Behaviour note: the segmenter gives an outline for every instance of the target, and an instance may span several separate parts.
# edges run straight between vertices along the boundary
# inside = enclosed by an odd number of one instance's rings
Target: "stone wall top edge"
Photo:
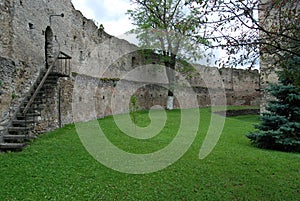
[[[116,85],[114,84],[118,82],[129,83],[134,83],[140,85],[160,85],[167,88],[168,87],[168,83],[158,82],[150,82],[133,80],[114,78],[101,78],[95,77],[88,75],[83,74],[79,74],[74,77],[75,80],[78,79],[78,81],[94,82],[94,83],[103,84],[107,83],[105,84]],[[225,88],[219,87],[209,87],[198,85],[188,85],[180,84],[176,86],[179,88],[187,88],[211,90],[224,91],[227,93],[232,92],[234,91],[230,88],[223,87]]]
[[[210,69],[211,70],[216,70],[220,71],[227,70],[231,70],[243,72],[255,73],[259,73],[259,70],[257,69],[252,69],[248,70],[250,69],[234,68],[227,68],[223,67],[221,68],[214,66],[210,66],[199,64],[192,64],[192,66],[199,68],[205,69],[206,68]]]
[[[71,3],[73,10],[72,10],[75,16],[84,20],[89,24],[89,26],[93,27],[93,29],[98,29],[98,28],[94,21],[92,20],[94,19],[90,19],[85,16],[84,16],[82,12],[76,9],[75,8],[72,2]],[[111,38],[119,40],[119,41],[125,43],[123,42],[128,43],[128,45],[132,46],[138,49],[138,46],[132,43],[127,40],[119,38],[116,36],[114,36],[110,34],[103,30],[102,31],[104,36],[108,38]]]

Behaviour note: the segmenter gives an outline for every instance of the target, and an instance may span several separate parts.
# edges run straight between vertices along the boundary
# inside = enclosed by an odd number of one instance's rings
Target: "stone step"
[[[3,138],[3,140],[28,140],[37,138],[35,136],[27,135],[4,135]]]
[[[43,101],[41,100],[34,100],[31,104],[29,109],[35,107],[37,107],[43,104]],[[25,101],[21,107],[21,109],[23,109],[24,110],[27,105],[29,101]]]
[[[43,99],[47,98],[47,94],[38,94],[35,98],[36,101],[41,101]]]
[[[24,118],[24,120],[27,116],[27,118],[41,116],[39,113],[27,113],[26,115],[24,114],[19,114],[21,113],[17,114],[17,116],[15,117],[20,118]]]
[[[57,81],[60,77],[57,75],[49,75],[46,80],[46,81],[49,80],[56,80]]]
[[[47,85],[56,85],[57,84],[57,80],[46,80],[44,84]]]
[[[45,108],[41,106],[36,106],[38,107],[30,107],[28,111],[29,113],[33,113],[33,112],[42,110]],[[23,111],[24,111],[25,107],[21,107],[20,110]]]
[[[51,85],[43,85],[42,90],[46,92],[44,93],[48,93],[50,89],[51,90],[55,89],[53,88],[56,88]]]
[[[32,127],[8,127],[8,131],[29,131],[35,129]]]
[[[12,123],[14,125],[27,124],[31,124],[36,122],[32,119],[30,120],[13,120]]]
[[[36,94],[39,95],[45,95],[46,93],[44,90],[42,91],[40,91]],[[30,94],[31,96],[36,92],[31,92]]]
[[[27,144],[25,143],[0,143],[0,150],[20,150],[24,148]]]
[[[35,105],[39,104],[43,104],[43,101],[37,100],[36,100],[32,102],[32,106],[34,103]],[[25,101],[24,104],[25,105],[27,105],[29,101]]]

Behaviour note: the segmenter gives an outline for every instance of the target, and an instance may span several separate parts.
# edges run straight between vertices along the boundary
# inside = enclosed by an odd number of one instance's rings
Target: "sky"
[[[128,0],[72,0],[73,6],[74,4],[75,9],[80,10],[84,16],[95,21],[96,25],[102,24],[104,26],[104,30],[109,34],[120,38],[128,40],[129,42],[137,44],[138,43],[135,37],[131,35],[125,35],[125,33],[133,29],[134,27],[129,19],[129,17],[125,14],[129,9],[133,9],[133,4]],[[199,63],[206,65],[215,66],[214,62],[216,58],[225,58],[225,61],[228,56],[224,51],[220,50],[213,50],[216,57],[207,63],[206,59],[201,60]]]
[[[134,28],[134,27],[126,14],[127,10],[133,9],[133,5],[130,2],[130,0],[72,0],[73,6],[74,4],[75,9],[80,10],[84,16],[95,21],[97,25],[104,24],[104,29],[107,33],[115,36],[119,38],[125,39],[131,42],[136,44],[138,43],[134,36],[125,35],[125,33],[129,31]],[[200,63],[206,63],[205,61]]]
[[[106,32],[117,37],[122,35],[134,27],[126,14],[127,10],[134,8],[133,7],[129,0],[72,0],[73,6],[74,5],[75,9],[80,10],[84,16],[95,21],[97,25],[103,24]]]

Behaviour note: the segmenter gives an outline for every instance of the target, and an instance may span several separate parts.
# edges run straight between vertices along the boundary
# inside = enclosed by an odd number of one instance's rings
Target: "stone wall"
[[[294,40],[290,39],[288,35],[292,34],[285,33],[287,37],[280,37],[281,31],[278,37],[274,36],[269,37],[264,31],[260,31],[260,36],[262,40],[268,42],[271,40],[275,41],[280,44],[273,47],[273,51],[270,45],[266,48],[262,47],[261,52],[262,54],[260,59],[261,79],[262,98],[261,103],[261,113],[266,112],[265,108],[269,100],[275,99],[266,90],[271,83],[278,83],[278,77],[277,72],[282,70],[280,63],[281,61],[279,57],[282,57],[285,52],[284,51],[280,52],[280,47],[286,48],[293,52],[293,48],[294,44],[288,44]],[[295,13],[299,12],[300,6],[292,7],[293,4],[297,5],[300,2],[294,1],[293,2],[287,1],[278,1],[277,3],[282,6],[274,6],[275,1],[267,0],[261,0],[259,10],[259,22],[261,27],[270,32],[276,32],[285,26],[289,19],[286,17],[292,14],[287,10],[292,9]],[[284,27],[285,32],[288,30],[295,33],[295,27],[291,29]],[[285,16],[279,13],[290,13]],[[297,26],[299,23],[292,22],[292,24]],[[296,15],[292,18],[298,19]],[[296,38],[295,35],[290,38]]]
[[[13,32],[12,25],[12,21],[13,5],[12,7],[13,1],[9,0],[0,0],[0,28],[1,26],[0,33],[0,55],[7,55],[7,57],[11,57],[12,51],[12,42]]]
[[[1,105],[0,110],[0,122],[6,122],[7,118],[12,116],[17,107],[23,99],[24,95],[23,97],[24,91],[30,90],[29,89],[33,83],[33,80],[31,80],[30,70],[31,66],[29,66],[25,63],[17,60],[13,60],[9,58],[4,58],[0,56],[0,79],[1,83],[0,90],[0,101]]]
[[[197,87],[205,87],[213,89],[217,89],[224,88],[226,92],[227,100],[228,105],[259,105],[260,99],[259,89],[260,87],[260,79],[258,70],[248,70],[229,68],[220,68],[204,66],[199,65],[195,65],[196,73],[193,73],[192,76],[186,76],[192,86]]]
[[[79,11],[75,10],[70,0],[0,0],[0,10],[1,24],[0,47],[0,79],[3,83],[0,89],[1,112],[0,120],[12,115],[35,81],[41,70],[45,68],[45,30],[49,25],[53,33],[54,52],[62,51],[71,56],[72,77],[67,79],[60,79],[57,85],[48,92],[49,97],[42,112],[42,116],[36,128],[37,131],[45,131],[72,122],[73,118],[77,121],[85,121],[117,113],[128,112],[129,99],[134,93],[138,98],[138,103],[142,109],[149,109],[153,106],[158,105],[165,108],[168,86],[166,80],[165,69],[161,68],[160,61],[155,54],[146,55],[140,52],[138,47],[126,41],[111,36],[98,28],[93,21],[86,18]],[[175,107],[187,108],[196,106],[184,96],[189,97],[196,93],[197,106],[208,106],[212,104],[221,104],[220,99],[223,89],[226,93],[227,103],[231,105],[257,105],[260,96],[256,91],[259,87],[259,75],[257,71],[252,71],[233,69],[221,69],[195,65],[193,71],[184,73],[179,69],[183,67],[178,63],[177,79],[185,84],[178,87],[177,96]],[[116,97],[120,104],[114,110],[110,104]],[[159,66],[151,69],[138,68],[150,64]],[[180,99],[187,100],[180,104]],[[63,12],[65,17],[58,16]],[[154,77],[157,82],[152,83]],[[122,90],[118,91],[120,85]],[[73,105],[78,104],[78,108]]]
[[[12,96],[14,89],[13,85],[14,79],[16,76],[16,71],[15,64],[12,60],[1,57],[0,58],[0,66],[1,64],[0,73],[1,80],[0,93],[0,97],[1,111],[0,109],[1,114],[0,123],[6,119],[9,115],[10,110],[9,108],[12,101]]]
[[[6,105],[1,105],[1,120],[8,113],[12,115],[18,106],[19,101],[12,102],[8,97],[15,97],[24,98],[32,85],[40,73],[41,69],[45,68],[45,31],[47,26],[51,26],[54,35],[55,51],[61,50],[68,54],[73,56],[72,64],[74,72],[79,70],[83,65],[89,51],[89,49],[93,49],[104,38],[109,36],[107,34],[100,32],[92,21],[85,18],[80,12],[75,10],[70,0],[30,0],[26,1],[14,0],[1,0],[0,3],[0,23],[1,27],[0,34],[0,56],[4,59],[13,62],[13,67],[2,62],[1,67],[2,70],[0,79],[5,85],[10,87],[2,88],[3,94],[6,94],[6,97],[1,96]],[[7,79],[2,72],[10,71],[15,73],[11,79]],[[64,12],[64,18],[57,16],[52,16],[50,25],[50,16],[54,14],[60,14]],[[10,107],[6,106],[9,101]],[[10,86],[11,81],[14,84]]]

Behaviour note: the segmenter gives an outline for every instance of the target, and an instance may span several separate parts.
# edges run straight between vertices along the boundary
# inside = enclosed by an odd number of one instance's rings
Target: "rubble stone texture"
[[[47,93],[51,96],[42,112],[42,117],[36,127],[36,131],[40,132],[58,127],[60,119],[63,126],[76,120],[85,121],[117,113],[128,112],[128,108],[130,96],[135,94],[141,109],[149,109],[156,104],[165,107],[167,96],[167,83],[163,81],[157,85],[141,79],[135,80],[126,79],[126,75],[138,67],[146,64],[150,60],[138,51],[138,47],[126,41],[110,35],[99,29],[92,20],[85,18],[80,11],[75,10],[70,0],[0,0],[0,79],[2,83],[0,99],[1,104],[0,113],[0,124],[5,124],[13,115],[41,71],[46,68],[45,57],[45,30],[49,25],[53,33],[53,52],[62,51],[71,56],[72,77],[68,78],[61,78],[56,86]],[[192,76],[187,76],[190,73],[182,74],[192,87],[197,96],[198,103],[200,107],[211,105],[211,99],[218,100],[218,95],[224,86],[228,105],[259,105],[260,98],[257,90],[259,86],[259,74],[257,70],[252,71],[238,69],[209,67],[198,65],[194,67],[197,73]],[[164,79],[165,71],[162,67],[149,72],[139,71],[138,78],[158,76],[157,79]],[[178,97],[188,96],[185,86],[179,86]],[[112,108],[111,101],[115,96],[120,103],[116,108]],[[115,94],[120,83],[122,84],[122,94]],[[176,99],[175,108],[193,106],[186,104],[182,107]],[[73,102],[81,103],[76,109],[72,108]],[[63,13],[65,17],[55,16],[50,15],[59,15]],[[74,118],[74,110],[81,113],[77,113]],[[213,90],[215,97],[210,97]],[[159,66],[159,62],[153,62]],[[178,68],[183,67],[178,64]]]

